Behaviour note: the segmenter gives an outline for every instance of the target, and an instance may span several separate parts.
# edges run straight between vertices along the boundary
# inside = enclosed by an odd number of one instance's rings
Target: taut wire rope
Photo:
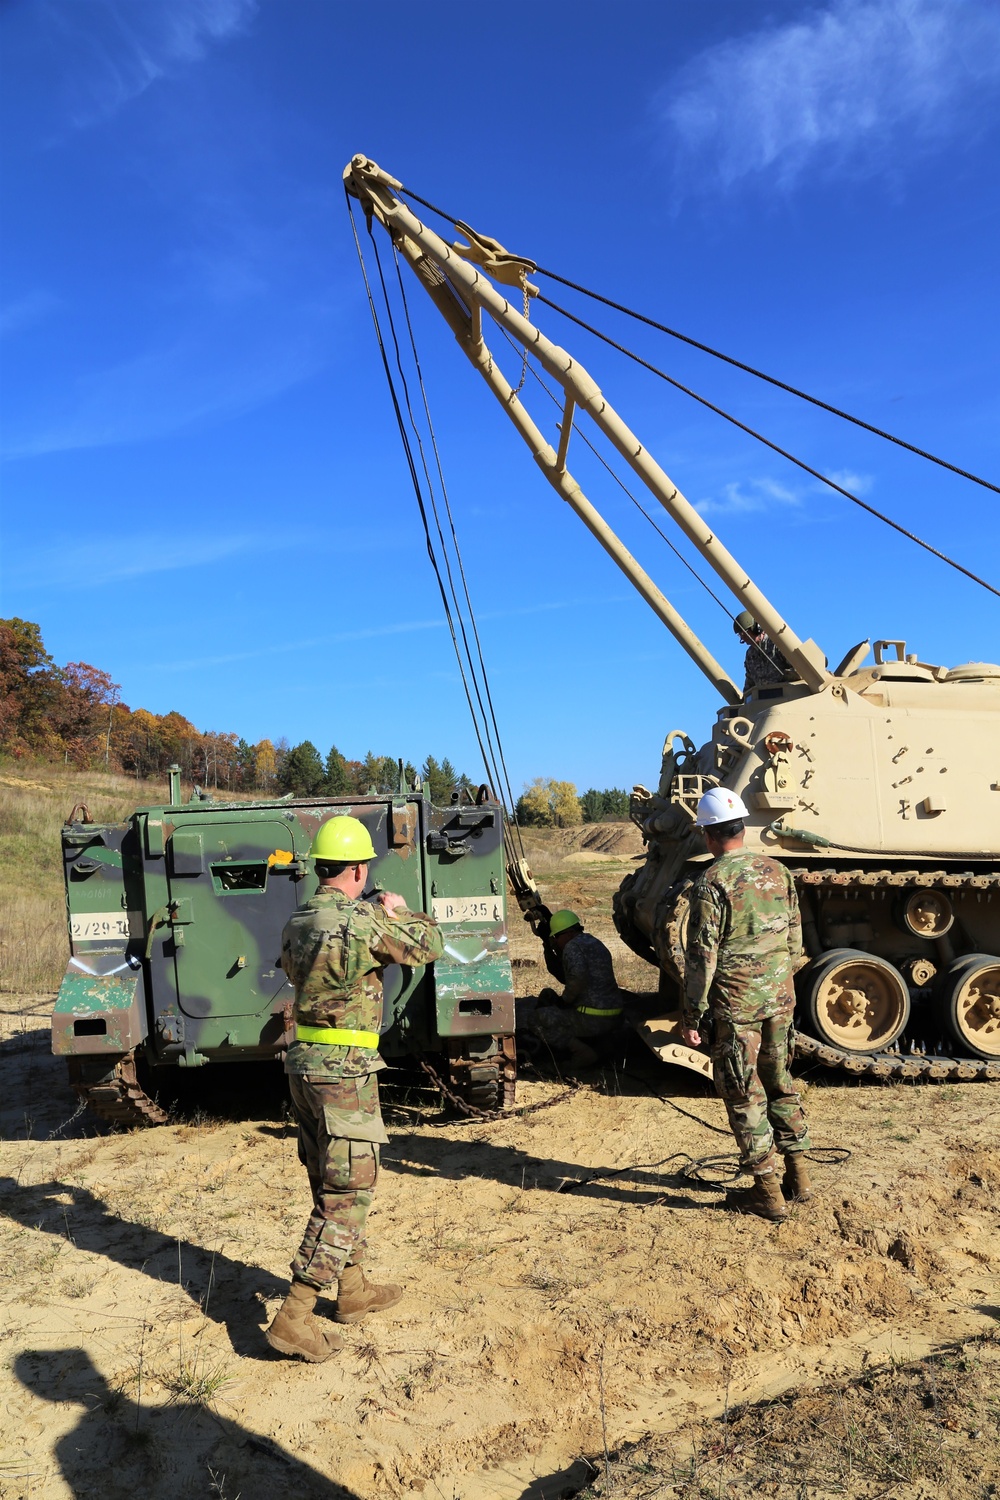
[[[730,609],[665,533],[574,419],[573,430],[660,538],[727,617],[735,628],[736,618]],[[530,362],[529,371],[557,409],[561,410],[563,404]],[[772,660],[755,640],[744,637],[755,651],[770,664]],[[499,330],[515,352],[520,348],[517,342],[501,325],[497,324]]]
[[[735,426],[913,542],[917,545],[999,598],[1000,590],[865,501],[831,478],[808,464],[650,362],[571,312],[541,296],[539,300],[625,356]]]
[[[989,481],[821,399],[690,336],[546,268],[534,266],[532,273],[552,280],[708,354],[906,450],[995,493],[1000,493],[1000,486]],[[407,188],[400,188],[407,196],[458,228],[464,228],[464,222]],[[551,306],[557,306],[540,294],[539,300]]]
[[[441,491],[477,654],[479,666],[503,780],[501,791],[506,791],[507,803],[513,815],[515,802],[506,763],[498,721],[493,701],[479,633],[454,519],[415,339],[398,253],[393,245],[393,253],[403,309]],[[521,858],[526,857],[519,826],[515,817],[513,821]],[[468,652],[468,644],[463,628],[463,637]]]
[[[348,206],[354,239],[380,354],[422,524],[428,556],[437,582],[476,738],[487,774],[495,778],[479,725],[455,628],[453,616],[447,593],[435,552],[419,477],[390,365],[355,223],[352,205],[348,194]]]

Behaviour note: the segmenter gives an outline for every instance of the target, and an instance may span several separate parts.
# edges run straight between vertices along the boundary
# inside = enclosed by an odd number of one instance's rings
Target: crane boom
[[[730,705],[742,701],[738,687],[632,556],[585,495],[566,463],[576,409],[589,416],[783,653],[805,683],[815,690],[832,680],[821,651],[812,640],[802,642],[616,412],[583,366],[547,337],[497,289],[491,278],[533,294],[528,278],[534,263],[507,253],[500,244],[459,224],[470,244],[450,246],[421,221],[398,196],[403,185],[363,155],[355,155],[343,174],[347,190],[388,232],[450,326],[460,346],[493,391],[554,489],[569,503],[698,666]],[[565,403],[558,451],[547,442],[496,363],[482,333],[483,310],[512,335],[563,388]]]

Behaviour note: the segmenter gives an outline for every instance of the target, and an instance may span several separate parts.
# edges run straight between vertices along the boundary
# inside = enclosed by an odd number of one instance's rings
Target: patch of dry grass
[[[0,838],[5,856],[0,864],[0,908],[4,913],[0,938],[0,992],[42,993],[55,991],[61,981],[68,956],[60,838],[60,830],[76,803],[85,802],[95,823],[119,823],[138,807],[160,803],[169,795],[165,781],[138,781],[129,777],[96,771],[79,771],[68,766],[2,760],[0,764]]]
[[[952,1500],[988,1500],[1000,1494],[1000,1396],[996,1380],[1000,1369],[1000,1338],[987,1336],[913,1363],[897,1365],[811,1392],[796,1391],[777,1400],[733,1410],[707,1428],[663,1438],[652,1437],[621,1451],[588,1459],[596,1474],[582,1495],[640,1500],[668,1494],[683,1500],[755,1500],[760,1495],[780,1500],[842,1496],[865,1500],[891,1495],[896,1500],[946,1494]]]

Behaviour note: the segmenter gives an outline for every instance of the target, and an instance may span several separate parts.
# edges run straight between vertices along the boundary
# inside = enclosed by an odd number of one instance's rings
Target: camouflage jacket
[[[295,1020],[299,1024],[379,1033],[382,1022],[382,970],[387,964],[398,963],[418,967],[442,956],[444,939],[435,921],[427,915],[403,910],[391,916],[379,902],[353,901],[336,889],[320,891],[291,917],[282,934],[282,969],[295,988]],[[375,1048],[296,1042],[288,1050],[285,1067],[289,1073],[345,1078],[361,1076],[383,1066]]]
[[[744,662],[745,680],[745,692],[755,687],[775,685],[787,680],[785,674],[789,666],[785,657],[767,636],[761,635],[759,640],[752,642],[747,649]]]
[[[735,849],[717,858],[696,880],[691,893],[690,914],[685,957],[685,1024],[695,1028],[711,1004],[739,1023],[771,1018],[792,994],[792,976],[802,951],[801,925],[793,878],[785,866],[772,858]]]
[[[590,933],[583,932],[566,943],[561,955],[565,984],[561,1003],[579,1008],[614,1009],[622,1007],[622,998],[616,982],[611,954],[605,944]]]

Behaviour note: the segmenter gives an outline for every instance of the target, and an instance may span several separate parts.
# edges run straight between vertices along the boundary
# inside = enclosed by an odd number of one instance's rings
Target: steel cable
[[[828,476],[808,464],[749,426],[587,322],[549,299],[540,296],[539,300],[605,343],[758,441],[864,510],[991,593],[1000,598],[1000,590],[961,564],[872,506]]]
[[[404,451],[424,532],[427,552],[438,586],[475,734],[487,773],[490,774],[490,762],[482,738],[466,675],[447,593],[435,552],[427,513],[416,465],[395,386],[375,303],[373,298],[349,195],[348,205],[354,239],[376,337]]]
[[[505,789],[521,858],[526,858],[520,829],[514,814],[515,802],[506,763],[498,721],[493,701],[478,628],[457,533],[418,353],[397,250],[392,246],[404,314],[441,490],[474,640],[500,766],[503,776],[501,791]]]
[[[863,429],[980,486],[1000,494],[999,486],[856,416],[698,340],[614,300],[566,278],[551,270],[532,264],[534,274],[543,276],[666,334]],[[463,222],[407,188],[400,188],[411,198],[453,225],[459,227]],[[553,306],[545,297],[539,294],[539,300]]]
[[[464,621],[460,608],[448,551],[438,509],[435,491],[427,462],[423,443],[410,400],[409,385],[403,368],[400,348],[376,239],[369,222],[368,227],[384,300],[407,412],[419,453],[435,525],[440,543],[451,599],[458,622],[467,663],[481,717],[481,724],[489,750],[489,759],[484,758],[486,771],[491,783],[500,785],[495,751],[490,734],[481,692],[473,663]]]
[[[735,627],[736,618],[730,609],[660,527],[574,419],[573,430],[670,550],[719,607]],[[529,370],[556,408],[562,410],[563,404],[530,362]],[[520,347],[510,334],[501,325],[497,324],[499,330],[516,353]],[[756,641],[749,640],[749,645],[771,665],[771,659]]]

